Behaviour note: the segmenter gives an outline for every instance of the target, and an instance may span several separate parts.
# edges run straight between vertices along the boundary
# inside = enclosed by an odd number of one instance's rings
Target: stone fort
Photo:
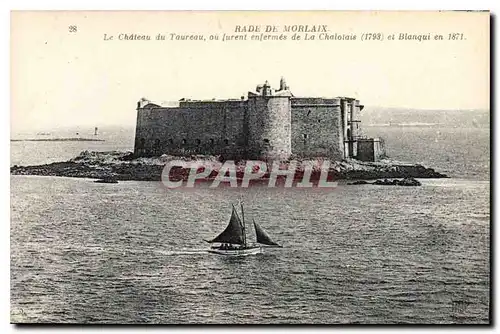
[[[210,155],[220,155],[225,159],[253,159],[268,160],[275,159],[286,160],[292,157],[308,158],[325,157],[335,160],[354,159],[365,161],[377,161],[384,153],[383,143],[379,139],[362,136],[359,115],[364,106],[355,98],[341,97],[330,98],[312,97],[297,97],[292,94],[283,77],[278,90],[272,89],[268,82],[257,86],[255,91],[250,91],[246,98],[222,100],[179,100],[176,106],[161,106],[142,98],[137,104],[137,118],[134,153],[137,156],[158,156],[165,154],[182,156],[199,154]]]

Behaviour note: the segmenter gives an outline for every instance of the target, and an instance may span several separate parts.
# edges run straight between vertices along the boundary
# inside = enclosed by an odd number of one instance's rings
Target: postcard
[[[12,11],[11,16],[11,122],[10,321],[15,324],[390,324],[491,324],[490,209],[490,15],[489,11]]]

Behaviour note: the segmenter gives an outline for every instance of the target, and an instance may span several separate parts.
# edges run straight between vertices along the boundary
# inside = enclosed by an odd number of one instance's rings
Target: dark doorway
[[[354,155],[354,143],[352,139],[353,139],[351,135],[351,130],[349,127],[347,130],[347,136],[346,140],[348,141],[348,157],[353,157]]]

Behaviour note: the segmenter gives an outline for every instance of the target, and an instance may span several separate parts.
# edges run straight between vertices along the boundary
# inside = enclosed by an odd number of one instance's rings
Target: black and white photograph
[[[20,10],[10,12],[10,320],[11,324],[156,325],[214,324],[233,325],[472,325],[491,325],[490,38],[490,11],[36,11]]]

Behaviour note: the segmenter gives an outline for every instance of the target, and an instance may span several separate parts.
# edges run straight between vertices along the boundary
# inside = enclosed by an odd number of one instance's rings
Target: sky
[[[489,73],[489,13],[453,12],[170,12],[61,12],[12,12],[11,17],[11,127],[13,131],[73,126],[135,125],[136,103],[142,96],[154,101],[176,101],[181,98],[204,99],[238,98],[267,80],[276,88],[283,75],[295,96],[351,96],[360,99],[367,109],[374,106],[422,109],[489,109]],[[287,41],[221,41],[223,33],[233,35],[237,26],[276,26],[278,36],[287,25],[327,25],[328,34],[357,35],[357,41],[343,41],[291,40],[292,33],[287,33]],[[400,33],[443,35],[443,41],[387,40],[392,33],[398,39]],[[220,35],[218,41],[170,41],[170,34]],[[151,41],[132,41],[118,40],[119,34],[143,34],[151,36]],[[384,41],[360,41],[363,33],[382,33]],[[449,33],[463,34],[462,40],[447,40]],[[154,41],[156,34],[166,35],[166,41]],[[104,40],[104,35],[114,36],[114,40]],[[76,31],[70,32],[70,26],[76,26]]]

